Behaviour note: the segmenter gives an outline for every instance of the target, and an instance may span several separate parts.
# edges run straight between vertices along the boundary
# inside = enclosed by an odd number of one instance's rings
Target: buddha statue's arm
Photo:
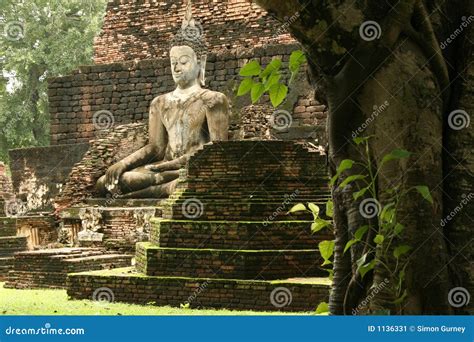
[[[224,94],[218,93],[214,93],[214,97],[208,101],[208,109],[206,117],[211,141],[228,141],[229,121],[229,104],[227,98]]]
[[[156,99],[154,100],[150,106],[149,121],[149,143],[142,148],[110,167],[106,173],[106,185],[111,186],[118,183],[120,176],[125,172],[148,163],[152,163],[157,161],[163,159],[167,144],[167,134],[162,122]]]

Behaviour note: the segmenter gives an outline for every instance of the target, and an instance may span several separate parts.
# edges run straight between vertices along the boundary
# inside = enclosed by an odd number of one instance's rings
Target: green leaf
[[[368,253],[366,253],[362,255],[356,262],[357,266],[360,267],[364,264],[365,264],[367,256],[368,256]]]
[[[357,137],[353,138],[353,140],[356,145],[360,145],[362,143],[368,141],[371,137],[372,139],[373,135],[365,137]]]
[[[395,203],[390,203],[383,208],[380,215],[380,218],[385,222],[391,223],[393,220],[395,216]]]
[[[394,233],[396,236],[400,234],[404,229],[405,228],[403,224],[397,223],[394,228]]]
[[[326,204],[326,214],[327,216],[332,218],[334,214],[334,204],[332,200],[328,200]]]
[[[256,103],[261,97],[264,93],[265,91],[264,86],[263,84],[259,82],[255,82],[252,87],[251,92],[251,97],[252,103]]]
[[[295,205],[288,211],[291,213],[303,211],[307,211],[307,210],[304,204],[300,203],[299,203]]]
[[[310,202],[309,204],[308,202],[308,207],[311,211],[312,212],[314,217],[317,218],[318,218],[320,212],[320,208],[314,203]]]
[[[374,268],[377,262],[376,259],[374,259],[368,263],[361,266],[358,270],[362,278],[364,278],[364,277],[367,273],[368,272]]]
[[[405,254],[412,249],[412,247],[407,245],[401,245],[395,248],[393,253],[394,257],[398,259],[398,258],[404,254]]]
[[[286,97],[288,93],[288,87],[284,84],[279,83],[272,85],[269,90],[270,99],[272,104],[275,108],[279,106],[284,100]]]
[[[321,219],[317,219],[312,223],[311,228],[312,232],[315,233],[321,230],[326,227],[331,225],[331,222],[326,220]]]
[[[280,59],[273,59],[267,66],[264,70],[260,75],[261,78],[267,77],[268,76],[275,72],[277,72],[281,67],[282,63]]]
[[[344,171],[353,167],[354,161],[349,159],[346,159],[342,161],[338,167],[337,171],[335,176],[331,178],[330,183],[330,185],[333,185],[339,177],[343,171]]]
[[[244,79],[243,79],[239,87],[238,91],[237,96],[242,96],[246,94],[251,91],[254,81],[250,78],[246,78]]]
[[[289,68],[292,73],[294,73],[299,70],[302,64],[306,62],[306,56],[305,56],[303,51],[299,50],[293,51],[290,56],[289,63]]]
[[[278,83],[281,78],[281,75],[277,73],[274,73],[269,76],[269,78],[264,82],[265,90],[266,91],[267,91],[274,85]]]
[[[317,314],[315,315],[324,315],[329,314],[329,308],[328,303],[324,302],[321,302],[316,309],[315,313]]]
[[[422,196],[425,200],[432,204],[433,204],[433,199],[430,192],[429,188],[426,186],[416,186],[415,188]]]
[[[361,240],[365,233],[368,231],[369,227],[368,225],[365,225],[359,228],[358,228],[354,234],[354,238],[358,240]]]
[[[247,76],[245,77],[252,76],[256,76],[260,75],[261,71],[261,67],[258,61],[251,61],[242,67],[239,72],[240,76]]]
[[[365,188],[364,188],[354,193],[353,192],[353,196],[354,200],[356,200],[363,196],[367,192],[369,188],[367,187]]]
[[[345,254],[348,249],[353,245],[356,243],[357,243],[361,241],[356,239],[352,239],[348,241],[345,246],[343,253]]]
[[[331,241],[327,240],[325,241],[321,241],[318,245],[321,256],[324,260],[324,261],[323,265],[331,263],[329,259],[330,259],[334,252],[335,241],[333,240]]]
[[[344,159],[340,164],[337,170],[337,174],[338,172],[339,174],[348,169],[351,169],[354,163],[354,161],[349,159]]]
[[[403,293],[400,297],[393,301],[393,304],[397,305],[402,303],[408,295],[408,293],[406,289],[405,289]]]
[[[362,175],[352,175],[345,178],[345,179],[339,186],[339,188],[342,188],[348,185],[348,184],[357,180],[360,180],[366,178],[366,176]]]
[[[383,243],[385,237],[383,237],[385,236],[381,234],[377,234],[374,239],[374,242],[379,245]]]
[[[412,153],[406,150],[402,149],[396,149],[391,152],[383,157],[382,161],[382,165],[383,164],[389,161],[397,159],[402,159],[410,157],[410,156]]]

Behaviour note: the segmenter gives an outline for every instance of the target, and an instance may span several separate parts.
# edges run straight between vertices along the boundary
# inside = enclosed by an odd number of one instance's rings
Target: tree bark
[[[390,162],[378,175],[377,190],[383,206],[385,191],[398,182],[405,189],[419,185],[427,185],[434,199],[433,207],[416,192],[411,192],[397,209],[397,216],[406,229],[397,243],[410,245],[413,249],[407,256],[408,263],[405,280],[407,295],[401,303],[395,305],[394,282],[398,277],[379,265],[363,281],[357,273],[355,262],[363,253],[362,248],[354,245],[349,253],[343,254],[344,246],[358,228],[366,221],[360,214],[359,201],[353,201],[352,194],[360,185],[338,189],[337,184],[333,188],[336,240],[334,267],[334,279],[329,303],[331,314],[348,314],[361,307],[360,303],[369,296],[370,300],[363,310],[370,313],[384,308],[399,314],[450,314],[454,309],[448,299],[448,292],[455,286],[462,286],[472,291],[472,235],[473,219],[469,217],[474,201],[469,202],[443,227],[441,223],[473,190],[473,138],[472,125],[459,130],[452,130],[446,121],[453,110],[461,109],[473,113],[472,26],[465,30],[443,51],[439,45],[459,27],[461,15],[468,17],[473,7],[468,0],[455,0],[456,4],[433,0],[369,1],[362,3],[349,1],[257,0],[255,2],[281,21],[299,12],[298,20],[290,23],[290,31],[300,42],[307,56],[313,85],[329,107],[328,129],[330,172],[332,176],[343,159],[363,161],[364,151],[351,142],[355,131],[360,136],[374,136],[370,141],[370,157],[374,164],[395,148],[406,149],[414,154],[410,159]],[[371,286],[380,284],[384,278],[390,282],[381,292],[371,294]],[[370,23],[375,31],[375,38],[361,29]],[[374,114],[374,107],[385,103],[389,103],[382,112]],[[355,174],[357,170],[348,170],[343,177]],[[389,257],[387,261],[393,266],[396,261]],[[367,242],[372,243],[370,234]]]

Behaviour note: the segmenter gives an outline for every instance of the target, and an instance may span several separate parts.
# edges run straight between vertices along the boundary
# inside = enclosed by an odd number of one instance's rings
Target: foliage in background
[[[0,67],[2,71],[0,78],[0,160],[7,161],[7,151],[12,148],[47,145],[49,141],[49,117],[47,91],[47,78],[66,75],[79,66],[93,63],[93,40],[100,30],[107,0],[1,0],[0,5]]]
[[[306,62],[306,58],[304,54],[301,50],[295,50],[290,56],[288,66],[290,73],[290,77],[288,85],[281,81],[284,72],[281,70],[283,63],[280,58],[275,58],[264,68],[260,65],[258,61],[251,61],[242,67],[239,73],[243,78],[240,84],[237,95],[243,96],[250,92],[252,103],[256,103],[265,93],[268,93],[272,105],[276,108],[284,101],[288,94],[288,89],[297,76],[302,65]]]

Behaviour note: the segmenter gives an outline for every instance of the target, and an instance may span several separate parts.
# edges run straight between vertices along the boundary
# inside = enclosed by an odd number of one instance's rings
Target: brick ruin
[[[326,172],[325,157],[317,151],[310,151],[297,143],[280,141],[230,141],[209,144],[192,156],[181,174],[176,192],[162,204],[162,216],[151,220],[150,241],[136,243],[135,267],[104,271],[69,274],[67,282],[68,295],[75,299],[94,298],[97,289],[107,288],[117,301],[136,303],[154,302],[159,305],[178,305],[187,303],[192,308],[223,307],[237,309],[301,311],[313,310],[319,302],[327,300],[330,288],[326,272],[320,268],[322,261],[317,248],[318,242],[332,237],[329,233],[311,234],[311,215],[305,214],[297,216],[287,213],[294,203],[307,201],[322,205],[329,195],[327,185],[324,181]],[[281,306],[275,304],[275,291],[281,291],[283,286],[289,293],[290,299]]]
[[[235,97],[240,80],[238,69],[253,58],[264,66],[277,56],[287,63],[291,52],[300,48],[281,24],[276,22],[264,11],[245,0],[193,0],[194,13],[201,23],[210,48],[206,76],[207,88],[225,93],[230,100],[232,117],[229,134],[232,140],[255,140],[225,143],[228,158],[212,143],[196,154],[183,173],[178,191],[168,201],[104,199],[95,198],[94,184],[111,164],[144,145],[147,135],[148,107],[155,96],[172,90],[174,86],[168,59],[168,42],[178,27],[183,10],[182,1],[141,1],[111,0],[108,4],[102,31],[95,41],[94,65],[82,66],[67,76],[49,79],[48,93],[51,117],[51,147],[10,150],[13,191],[20,202],[31,203],[27,215],[5,219],[0,227],[0,277],[9,273],[7,286],[17,288],[39,287],[66,288],[73,298],[91,298],[95,288],[110,287],[118,301],[142,303],[154,302],[158,305],[181,305],[194,296],[191,307],[225,307],[238,309],[273,310],[282,308],[269,302],[270,293],[283,286],[291,291],[294,303],[283,308],[290,311],[311,310],[328,296],[329,283],[319,269],[318,241],[333,238],[327,233],[310,234],[310,217],[295,217],[286,215],[288,197],[297,192],[292,201],[321,203],[327,197],[325,157],[292,141],[307,142],[313,147],[325,144],[326,107],[317,102],[304,72],[299,75],[281,109],[292,113],[292,125],[283,131],[274,129],[269,121],[274,111],[265,95],[259,104],[251,105],[248,97]],[[183,204],[193,198],[199,198],[205,209],[197,221],[183,217]],[[96,113],[110,113],[111,119],[103,130],[92,122]],[[13,239],[7,247],[1,240],[7,236]],[[230,258],[229,250],[245,250]],[[130,267],[134,256],[138,267]],[[185,265],[178,265],[180,260],[187,260]]]
[[[87,150],[91,140],[100,137],[101,131],[93,125],[94,114],[109,112],[112,118],[107,128],[133,123],[142,123],[147,121],[149,104],[155,96],[171,90],[174,86],[168,59],[169,41],[178,28],[183,12],[182,1],[163,1],[145,0],[141,2],[114,0],[108,2],[102,30],[95,42],[94,65],[82,66],[66,76],[48,79],[49,91],[51,146],[47,148],[18,149],[10,152],[10,156],[15,193],[21,192],[22,185],[32,186],[30,179],[37,179],[36,188],[46,187],[44,199],[48,210],[53,199],[60,193],[73,166],[80,161]],[[265,95],[254,110],[248,97],[235,97],[239,82],[238,69],[251,59],[256,59],[264,66],[277,56],[287,63],[290,53],[300,47],[285,30],[285,24],[278,23],[259,7],[244,0],[194,0],[193,5],[195,16],[201,22],[210,50],[207,68],[207,86],[211,89],[225,93],[231,101],[232,115],[230,136],[234,139],[272,138],[288,140],[302,139],[323,147],[326,143],[325,133],[326,111],[324,105],[318,103],[303,70],[290,90],[287,100],[280,108],[292,113],[292,126],[282,131],[268,129],[268,111],[265,117],[258,114],[260,105],[268,105],[268,99]],[[45,165],[55,171],[48,175]]]

